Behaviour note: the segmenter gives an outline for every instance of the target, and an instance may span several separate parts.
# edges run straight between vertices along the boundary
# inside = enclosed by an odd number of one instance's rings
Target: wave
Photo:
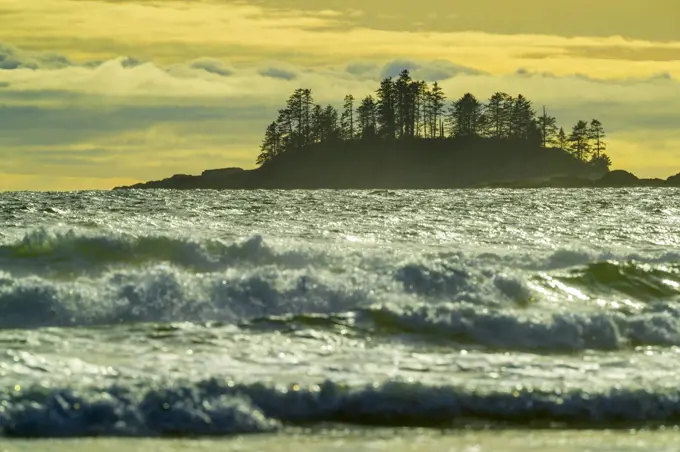
[[[405,332],[491,348],[569,352],[587,349],[612,350],[641,345],[680,346],[680,266],[679,262],[601,261],[550,271],[531,271],[506,265],[491,265],[485,256],[467,257],[454,251],[445,258],[426,260],[422,256],[385,254],[361,256],[353,250],[326,252],[298,248],[279,250],[265,243],[261,235],[231,245],[220,241],[194,241],[170,237],[92,236],[74,233],[56,234],[40,231],[27,234],[21,242],[0,246],[0,328],[28,328],[52,326],[78,326],[148,322],[215,321],[246,324],[254,319],[318,314],[329,319],[349,313],[368,326],[366,333]],[[23,264],[26,272],[17,271]]]
[[[573,269],[567,276],[559,278],[564,282],[584,289],[601,293],[613,293],[630,297],[642,301],[656,301],[680,296],[680,264],[676,263],[662,266],[654,266],[632,262],[619,263],[610,261],[589,264],[584,268]]]
[[[323,256],[309,256],[306,252],[293,250],[278,252],[265,244],[262,236],[257,235],[239,243],[227,244],[218,240],[193,241],[188,239],[163,236],[135,236],[124,234],[98,235],[86,235],[71,231],[64,233],[56,233],[42,229],[27,233],[20,242],[0,246],[0,268],[14,270],[21,268],[36,273],[90,273],[96,270],[102,270],[116,264],[131,265],[139,265],[152,262],[165,262],[197,271],[213,271],[240,264],[260,265],[279,264],[295,268],[302,267],[323,258]]]
[[[515,350],[541,352],[576,352],[586,350],[615,350],[645,345],[670,346],[680,346],[680,304],[656,306],[639,314],[629,315],[618,312],[533,312],[513,310],[493,310],[472,305],[408,306],[404,307],[382,306],[365,312],[376,331],[409,332],[497,350]]]
[[[193,239],[160,235],[136,235],[121,233],[87,233],[70,230],[66,232],[38,229],[27,233],[20,240],[0,245],[0,269],[11,271],[22,269],[36,273],[91,273],[97,270],[104,270],[114,265],[125,266],[164,262],[196,271],[210,272],[238,265],[277,265],[290,268],[300,268],[311,265],[342,266],[356,263],[357,257],[362,265],[386,266],[391,267],[404,266],[398,270],[402,278],[412,277],[416,267],[429,267],[428,271],[434,275],[438,271],[449,274],[442,277],[458,277],[474,266],[501,267],[519,270],[548,271],[566,269],[605,262],[635,262],[641,264],[680,264],[680,253],[671,251],[643,254],[637,253],[572,249],[560,249],[547,253],[513,253],[497,254],[489,251],[476,253],[451,250],[435,253],[424,252],[419,258],[409,251],[406,255],[380,252],[380,249],[358,248],[346,244],[339,246],[329,243],[324,247],[303,246],[299,241],[279,250],[259,235],[232,243],[214,239]],[[413,256],[418,260],[406,264],[400,260]],[[454,266],[467,267],[461,270]]]
[[[3,391],[1,396],[3,409],[0,413],[0,429],[5,436],[20,437],[148,436],[182,436],[231,435],[274,432],[288,425],[343,424],[382,426],[457,427],[472,423],[485,426],[504,425],[546,427],[553,425],[594,428],[609,428],[623,425],[641,427],[667,422],[676,422],[680,414],[680,392],[676,389],[624,388],[590,391],[581,389],[553,390],[524,387],[499,388],[486,390],[449,386],[434,386],[413,382],[393,380],[361,386],[349,386],[331,381],[309,386],[256,383],[242,383],[214,378],[197,382],[153,387],[139,385],[135,388],[119,386],[86,390],[82,389],[33,387]]]
[[[680,303],[667,305],[658,305],[635,315],[612,312],[573,313],[569,312],[547,313],[504,309],[491,309],[470,304],[409,305],[405,306],[388,305],[376,306],[358,311],[331,315],[318,314],[314,315],[303,314],[266,317],[240,323],[243,328],[264,329],[275,329],[284,333],[312,328],[376,338],[401,337],[405,334],[417,335],[422,338],[468,347],[473,347],[497,351],[523,351],[545,353],[570,353],[588,350],[613,351],[642,346],[680,346]]]
[[[160,265],[138,270],[113,271],[97,278],[81,277],[72,281],[55,281],[34,276],[18,278],[0,272],[0,328],[21,328],[55,326],[80,326],[128,323],[195,321],[213,321],[232,322],[261,316],[308,312],[337,312],[371,304],[373,300],[370,290],[326,272],[309,273],[303,270],[267,268],[247,270],[241,268],[206,274],[197,274],[167,265]]]

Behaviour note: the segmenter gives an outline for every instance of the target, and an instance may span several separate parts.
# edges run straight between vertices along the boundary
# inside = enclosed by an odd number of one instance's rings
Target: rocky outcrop
[[[680,173],[677,174],[672,176],[671,176],[666,180],[666,184],[667,186],[680,187]]]
[[[561,188],[597,187],[680,186],[680,173],[666,181],[659,179],[641,179],[626,170],[595,173],[592,165],[578,160],[561,149],[533,147],[488,139],[484,140],[440,140],[392,142],[376,141],[343,142],[332,145],[313,146],[282,154],[257,169],[225,168],[204,171],[198,176],[179,174],[166,179],[117,188],[222,189],[435,189],[485,187],[528,188],[552,187]]]

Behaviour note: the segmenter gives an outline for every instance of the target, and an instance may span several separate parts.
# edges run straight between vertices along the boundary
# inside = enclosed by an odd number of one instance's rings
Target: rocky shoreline
[[[598,178],[591,178],[571,176],[563,176],[539,179],[511,180],[477,184],[462,185],[454,184],[450,187],[434,186],[408,187],[425,189],[438,188],[602,188],[625,187],[680,187],[680,173],[665,179],[656,178],[652,179],[640,178],[627,171],[621,170],[613,170]],[[165,179],[140,183],[129,186],[117,187],[113,190],[132,189],[233,189],[320,188],[346,189],[365,188],[405,188],[400,186],[392,187],[379,186],[373,187],[358,187],[354,186],[342,187],[334,186],[326,187],[322,186],[314,187],[267,186],[258,182],[259,178],[264,176],[259,169],[247,170],[240,168],[225,168],[204,171],[201,175],[192,175],[178,174]]]

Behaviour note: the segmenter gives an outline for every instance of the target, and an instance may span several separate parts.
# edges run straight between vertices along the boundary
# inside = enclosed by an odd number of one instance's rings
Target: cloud
[[[60,51],[74,61],[100,61],[124,54],[165,64],[176,64],[207,56],[255,64],[263,60],[283,60],[304,66],[345,65],[355,60],[370,60],[381,64],[398,59],[419,61],[446,60],[497,75],[512,73],[518,66],[567,76],[580,67],[591,76],[612,78],[663,72],[680,77],[680,60],[672,58],[680,48],[680,37],[671,18],[676,8],[672,0],[653,0],[665,3],[654,8],[658,23],[628,20],[641,17],[619,3],[612,9],[601,5],[612,5],[614,0],[589,1],[586,15],[573,5],[587,0],[556,1],[522,0],[533,5],[517,16],[515,3],[496,0],[444,3],[440,0],[425,0],[433,7],[427,8],[420,4],[403,4],[397,9],[385,9],[387,0],[367,3],[356,0],[345,3],[331,14],[324,12],[329,3],[309,0],[282,0],[274,5],[267,2],[206,1],[190,2],[181,0],[158,2],[123,1],[117,2],[88,1],[60,0],[44,0],[35,4],[21,0],[4,0],[0,9],[1,17],[12,17],[3,27],[3,38],[26,48]],[[620,36],[620,30],[646,29],[644,33]],[[111,17],[116,17],[116,23],[126,23],[124,28],[112,28]],[[607,18],[608,33],[594,32],[603,29],[602,16]],[[408,25],[418,21],[427,24],[416,30]],[[386,10],[391,11],[392,19],[379,19]],[[362,15],[351,15],[351,8],[364,10]],[[547,5],[560,13],[547,13]],[[447,76],[447,70],[430,78]],[[594,10],[607,12],[597,16]],[[617,28],[612,23],[627,24]]]
[[[460,75],[481,75],[485,72],[476,69],[456,64],[452,62],[440,60],[428,61],[414,61],[398,59],[385,64],[381,72],[381,77],[396,77],[404,69],[408,69],[413,77],[419,79],[431,82],[445,80]]]
[[[612,80],[583,75],[563,76],[522,67],[507,75],[493,75],[450,61],[437,60],[399,59],[380,64],[361,61],[313,67],[282,63],[231,62],[212,58],[198,58],[171,64],[119,57],[95,63],[0,69],[0,155],[5,173],[20,174],[27,172],[64,178],[82,176],[110,180],[140,180],[163,177],[176,173],[198,173],[208,167],[237,166],[252,167],[263,130],[294,89],[307,86],[313,90],[317,102],[339,106],[345,94],[351,93],[358,99],[375,91],[379,78],[389,72],[411,67],[416,79],[437,79],[450,100],[470,91],[483,100],[496,91],[525,94],[539,108],[544,105],[567,130],[579,119],[601,119],[609,135],[611,154],[616,164],[643,175],[668,176],[659,172],[665,162],[668,173],[680,170],[680,159],[674,156],[680,148],[680,83],[668,74]],[[41,53],[33,53],[27,61],[46,61]]]
[[[258,73],[263,76],[268,77],[279,79],[288,80],[293,80],[297,78],[297,74],[294,72],[286,69],[274,67],[269,67],[267,68],[259,69]]]
[[[234,70],[228,67],[220,60],[212,58],[202,58],[193,61],[189,63],[189,67],[197,69],[201,69],[207,72],[215,74],[222,76],[228,76],[233,74]]]
[[[346,72],[353,75],[357,76],[361,76],[371,78],[377,78],[380,74],[380,68],[378,64],[371,62],[354,62],[356,63],[351,63],[346,66]]]
[[[31,52],[23,51],[7,44],[0,42],[0,70],[30,69],[34,70],[41,69],[58,69],[74,65],[69,59],[62,55],[50,53]]]

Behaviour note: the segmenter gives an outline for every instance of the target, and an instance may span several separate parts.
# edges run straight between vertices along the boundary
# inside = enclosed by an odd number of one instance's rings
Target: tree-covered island
[[[640,179],[624,170],[608,171],[612,161],[606,153],[605,129],[598,119],[580,120],[566,130],[542,107],[539,112],[526,96],[496,92],[483,102],[469,92],[449,101],[438,83],[413,80],[408,70],[403,70],[398,77],[383,78],[375,92],[359,100],[349,93],[340,107],[315,104],[312,89],[297,88],[278,112],[278,117],[267,126],[254,169],[229,168],[208,170],[197,176],[179,174],[166,179],[121,188],[233,189],[254,188],[314,189],[319,188],[346,189],[411,189],[485,187],[599,187],[634,186],[680,186],[680,174],[666,179]]]
[[[267,127],[257,160],[257,165],[266,165],[283,154],[311,147],[338,147],[340,142],[361,146],[362,142],[369,142],[374,146],[380,142],[392,145],[397,141],[407,141],[415,148],[426,148],[434,140],[447,140],[452,151],[464,143],[476,142],[474,146],[480,146],[485,140],[509,151],[523,147],[557,148],[565,151],[581,162],[590,164],[596,172],[605,172],[612,162],[606,153],[605,131],[601,122],[596,119],[578,121],[567,134],[562,127],[558,128],[556,118],[547,114],[544,107],[538,116],[531,101],[521,94],[515,97],[503,92],[496,92],[485,102],[480,102],[472,93],[466,93],[456,100],[448,102],[447,97],[437,82],[430,84],[424,81],[412,79],[408,70],[404,69],[397,78],[388,77],[383,79],[375,93],[357,101],[352,94],[345,95],[343,108],[340,112],[332,105],[315,105],[312,90],[302,88],[295,90],[288,100],[285,107],[278,112],[278,118]]]

